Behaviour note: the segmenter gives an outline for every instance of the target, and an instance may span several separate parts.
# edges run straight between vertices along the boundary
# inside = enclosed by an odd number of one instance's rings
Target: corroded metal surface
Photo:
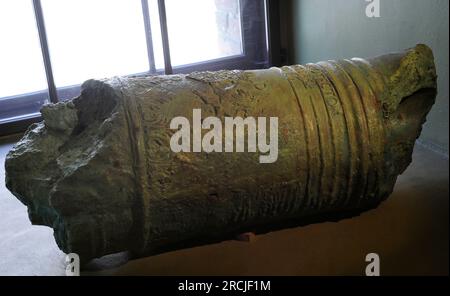
[[[69,101],[46,106],[41,110],[45,121],[31,126],[21,141],[9,152],[6,162],[6,185],[28,207],[31,223],[53,226],[57,243],[64,252],[78,252],[83,260],[129,249],[137,256],[144,256],[176,248],[223,240],[243,231],[262,232],[277,228],[344,217],[375,207],[392,192],[397,177],[410,163],[413,146],[435,97],[436,79],[433,57],[430,49],[422,44],[402,53],[386,55],[367,60],[358,58],[252,71],[200,72],[184,75],[89,80],[83,84],[81,96]],[[179,116],[192,117],[192,109],[201,109],[203,116],[279,117],[278,160],[272,163],[259,163],[258,154],[246,152],[234,153],[174,153],[168,144],[174,132],[169,126],[172,118]]]

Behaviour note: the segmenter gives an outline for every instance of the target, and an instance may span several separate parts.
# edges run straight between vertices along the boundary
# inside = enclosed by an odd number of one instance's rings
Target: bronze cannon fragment
[[[351,216],[376,206],[392,192],[397,176],[403,172],[411,161],[413,146],[436,96],[436,75],[432,52],[423,44],[402,52],[366,59],[357,58],[262,70],[201,72],[183,75],[88,80],[82,86],[81,95],[71,100],[44,106],[42,110],[43,121],[29,127],[24,136],[6,156],[6,184],[10,191],[27,206],[32,223],[52,227],[57,244],[66,253],[78,253],[83,261],[109,254],[127,250],[139,257],[179,248],[224,240],[246,231],[264,232],[279,228]],[[174,117],[184,117],[193,121],[193,110],[201,110],[202,118],[277,118],[277,156],[274,162],[259,162],[260,154],[247,150],[240,152],[172,151],[170,142],[176,131],[169,126]]]

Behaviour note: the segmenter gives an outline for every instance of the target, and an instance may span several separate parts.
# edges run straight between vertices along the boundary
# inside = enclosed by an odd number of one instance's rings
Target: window
[[[32,121],[38,120],[39,110],[42,104],[71,98],[79,94],[80,84],[89,78],[101,78],[119,75],[151,75],[181,73],[204,70],[235,69],[254,69],[268,66],[265,0],[58,0],[31,0],[27,1],[0,1],[0,37],[2,41],[0,52],[0,134],[11,133],[23,128]],[[11,122],[17,129],[11,129]]]
[[[147,52],[145,40],[145,30],[141,4],[140,0],[113,1],[109,0],[65,0],[61,1],[47,0],[41,0],[54,78],[55,86],[59,89],[79,84],[90,78],[99,78],[145,72],[148,70]],[[58,92],[60,99],[66,99],[64,93]]]
[[[7,122],[19,119],[27,113],[32,114],[38,112],[41,106],[48,101],[48,97],[46,77],[37,30],[34,18],[33,6],[31,1],[0,1],[0,34],[1,38],[0,55],[0,123]]]

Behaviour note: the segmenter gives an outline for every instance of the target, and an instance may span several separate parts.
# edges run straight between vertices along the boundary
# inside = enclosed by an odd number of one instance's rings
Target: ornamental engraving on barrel
[[[432,51],[423,44],[402,52],[366,59],[357,58],[261,70],[200,72],[183,75],[88,80],[82,86],[81,95],[71,100],[42,107],[43,121],[29,127],[24,136],[8,154],[5,163],[7,188],[27,207],[32,224],[52,226],[57,244],[65,253],[79,253],[81,262],[115,252],[130,251],[137,257],[155,254],[169,250],[224,240],[244,232],[262,233],[280,228],[350,217],[375,207],[392,193],[397,176],[403,172],[411,161],[412,149],[436,95],[436,75]],[[196,153],[172,150],[170,143],[177,130],[170,127],[172,119],[182,117],[193,123],[193,110],[200,110],[202,118],[215,118],[224,123],[226,118],[265,118],[268,128],[269,118],[277,118],[276,161],[261,164],[258,158],[269,154],[253,153],[255,146],[244,136],[244,143],[238,143],[235,136],[230,143],[235,147],[248,147],[242,152],[210,153],[214,147]],[[196,131],[189,125],[190,135],[202,139],[213,127],[206,125]],[[221,139],[224,149],[226,136],[222,133],[215,138]],[[265,144],[275,144],[270,138],[268,129]]]

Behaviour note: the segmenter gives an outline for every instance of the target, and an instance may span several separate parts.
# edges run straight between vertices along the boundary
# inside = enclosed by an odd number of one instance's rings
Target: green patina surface
[[[368,59],[350,59],[262,70],[203,72],[181,75],[91,80],[84,83],[80,97],[59,104],[46,106],[42,110],[44,122],[32,125],[6,158],[6,183],[11,192],[27,206],[32,223],[50,226],[55,230],[55,238],[62,251],[79,253],[84,261],[108,254],[127,250],[138,256],[145,256],[168,250],[227,239],[238,233],[248,231],[263,232],[278,228],[346,217],[376,206],[391,193],[397,177],[410,163],[413,146],[436,95],[436,77],[432,52],[423,44],[399,53]],[[202,117],[278,117],[278,159],[275,163],[263,164],[258,161],[259,153],[173,153],[169,143],[174,131],[169,126],[173,117],[182,116],[192,120],[192,109],[201,109]]]

